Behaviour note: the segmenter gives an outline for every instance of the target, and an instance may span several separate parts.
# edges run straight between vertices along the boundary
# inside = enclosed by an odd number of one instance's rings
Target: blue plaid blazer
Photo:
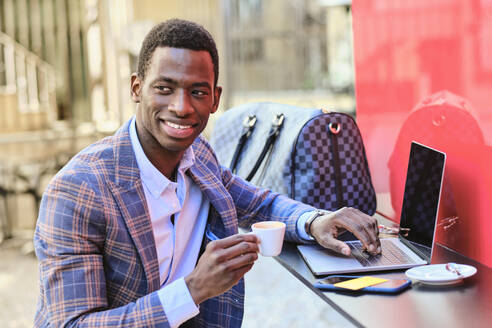
[[[88,147],[75,156],[52,180],[43,195],[34,238],[35,249],[39,262],[40,291],[35,318],[35,327],[83,326],[106,327],[168,327],[167,318],[156,292],[159,288],[159,270],[153,233],[137,164],[128,132],[129,126],[129,121],[114,134]],[[239,225],[247,227],[256,221],[269,220],[283,221],[287,224],[286,239],[301,242],[296,232],[295,221],[303,213],[314,208],[289,199],[281,195],[260,189],[232,174],[227,168],[220,166],[210,145],[200,136],[192,145],[197,162],[187,172],[212,203],[207,227],[219,238],[237,234]],[[234,287],[225,293],[200,304],[200,313],[182,326],[203,327],[240,327],[243,317],[244,283],[243,278]],[[210,241],[204,236],[203,247]]]

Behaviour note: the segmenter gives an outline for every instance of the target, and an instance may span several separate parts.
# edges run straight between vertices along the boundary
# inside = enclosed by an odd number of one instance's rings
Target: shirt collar
[[[145,154],[138,138],[136,129],[135,116],[134,116],[130,124],[129,132],[132,145],[136,158],[137,164],[139,168],[142,182],[155,199],[159,198],[166,188],[170,187],[175,190],[177,186],[177,183],[172,182],[159,171],[149,160]],[[178,172],[184,175],[187,169],[191,167],[194,164],[195,158],[193,150],[190,145],[185,151],[178,166]]]

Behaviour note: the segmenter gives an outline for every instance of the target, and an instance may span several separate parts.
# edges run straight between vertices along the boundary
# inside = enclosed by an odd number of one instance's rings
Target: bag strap
[[[284,122],[284,114],[280,113],[275,116],[272,122],[268,137],[262,150],[253,168],[250,172],[246,178],[247,181],[251,181],[261,164],[267,153],[272,150],[275,142],[279,135]]]
[[[247,115],[243,121],[243,130],[235,150],[230,166],[231,171],[235,174],[236,172],[238,161],[243,148],[253,131],[257,120],[255,115]]]
[[[347,201],[343,199],[343,193],[342,176],[340,159],[340,155],[338,146],[338,142],[339,138],[337,136],[341,128],[341,124],[337,122],[336,123],[330,122],[328,126],[328,131],[330,132],[330,136],[332,141],[331,147],[332,155],[332,164],[334,169],[335,187],[336,192],[337,208],[341,208],[347,205]]]

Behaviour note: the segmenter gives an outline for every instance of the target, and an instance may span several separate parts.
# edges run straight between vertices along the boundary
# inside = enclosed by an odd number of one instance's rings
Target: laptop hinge
[[[426,249],[428,249],[428,247],[422,245],[418,245],[422,248],[417,247],[414,243],[413,243],[400,236],[399,235],[399,240],[413,251],[421,258],[428,263],[430,263],[431,257],[431,251]]]

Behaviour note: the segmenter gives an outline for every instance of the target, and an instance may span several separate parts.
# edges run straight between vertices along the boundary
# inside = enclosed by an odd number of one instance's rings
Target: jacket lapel
[[[213,210],[217,212],[218,215],[210,215],[208,224],[215,234],[220,238],[232,235],[238,233],[237,216],[235,206],[232,198],[223,184],[219,179],[197,156],[195,159],[195,163],[189,168],[189,175],[199,187],[209,200]]]
[[[160,287],[158,263],[154,237],[145,197],[138,167],[131,143],[128,131],[129,123],[126,123],[116,134],[117,139],[114,150],[115,168],[115,175],[114,182],[110,182],[110,188],[119,207],[129,233],[134,243],[142,263],[147,281],[148,292],[156,291]]]

